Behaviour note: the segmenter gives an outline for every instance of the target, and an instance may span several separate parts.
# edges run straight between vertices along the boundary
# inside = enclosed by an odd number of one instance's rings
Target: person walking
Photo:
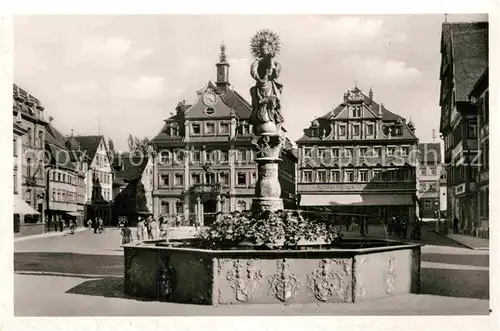
[[[168,238],[169,222],[168,218],[163,219],[165,218],[160,217],[160,239],[163,239],[167,241],[165,242],[168,242]]]
[[[104,227],[102,218],[99,218],[99,233],[103,233],[104,231]]]
[[[146,228],[147,232],[148,240],[152,240],[153,239],[152,230],[152,224],[151,226],[152,220],[152,216],[148,216],[147,220],[146,221]]]
[[[138,219],[136,234],[137,238],[138,241],[142,241],[144,236],[144,229],[145,225],[144,222],[140,216]]]
[[[453,233],[458,234],[459,230],[459,220],[455,215],[453,222]]]
[[[76,224],[74,220],[70,220],[69,223],[70,221],[69,227],[70,225],[70,234],[74,235],[75,231],[75,228]]]
[[[92,223],[93,225],[92,219],[88,218],[90,219],[87,221],[87,224],[89,232],[93,231],[92,230]]]
[[[150,223],[151,233],[151,239],[156,240],[158,239],[159,226],[158,221],[154,218],[152,218]]]
[[[60,232],[64,232],[63,231],[65,220],[61,218],[59,221],[59,224]]]

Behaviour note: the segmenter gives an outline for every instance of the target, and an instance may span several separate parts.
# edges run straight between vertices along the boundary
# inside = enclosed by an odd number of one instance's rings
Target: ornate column
[[[252,210],[257,212],[266,211],[275,211],[283,209],[283,202],[281,198],[281,189],[278,177],[278,165],[281,160],[280,155],[284,140],[281,129],[284,119],[281,110],[280,98],[283,86],[278,80],[281,70],[281,65],[275,60],[275,56],[279,54],[281,48],[279,36],[270,30],[260,30],[251,40],[250,46],[254,60],[250,69],[251,75],[257,83],[250,90],[252,101],[252,113],[251,120],[252,130],[255,137],[253,143],[255,150],[255,161],[257,162],[258,176],[255,188],[255,197],[252,202]]]
[[[216,212],[221,212],[221,197],[219,193],[216,198]]]
[[[198,224],[201,226],[203,226],[203,213],[201,203],[201,198],[198,196],[196,199],[197,213],[196,217],[198,218]]]

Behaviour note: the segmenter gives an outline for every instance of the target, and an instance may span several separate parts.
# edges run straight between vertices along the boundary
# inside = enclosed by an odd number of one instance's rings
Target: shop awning
[[[66,213],[70,216],[76,216],[74,217],[79,216],[83,216],[83,213],[79,212],[68,212]]]
[[[20,197],[18,195],[14,195],[14,214],[33,215],[39,215],[40,213],[33,208]]]
[[[388,194],[370,195],[348,194],[343,195],[302,195],[300,201],[300,207],[311,206],[334,206],[349,205],[364,206],[407,205],[413,205],[414,202],[411,194],[402,194],[394,195]]]

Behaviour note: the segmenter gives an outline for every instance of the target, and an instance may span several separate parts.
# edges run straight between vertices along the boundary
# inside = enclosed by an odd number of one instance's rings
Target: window
[[[353,182],[354,180],[354,175],[353,171],[349,170],[350,171],[345,171],[344,174],[344,181],[347,182]]]
[[[256,184],[257,180],[257,176],[256,172],[252,172],[251,175],[251,186],[254,186]]]
[[[346,134],[346,126],[344,125],[339,125],[339,136],[345,136]]]
[[[387,155],[389,156],[393,156],[395,153],[395,147],[387,147]]]
[[[304,151],[304,158],[310,158],[312,154],[311,152],[311,148],[309,147],[305,148],[304,147],[303,153]]]
[[[427,168],[424,166],[420,168],[420,175],[422,176],[426,176],[427,174]]]
[[[324,170],[318,170],[317,173],[317,182],[323,182],[321,183],[327,182],[327,180],[326,171]]]
[[[32,136],[32,132],[31,128],[28,128],[26,135],[27,137],[27,144],[28,146],[32,146],[32,142],[33,138]]]
[[[360,147],[359,150],[359,156],[363,157],[367,155],[366,154],[367,149],[363,147]]]
[[[160,185],[163,186],[167,186],[171,185],[169,183],[169,175],[167,174],[161,174],[160,177]]]
[[[338,158],[339,156],[339,149],[337,148],[333,148],[332,151],[332,158]]]
[[[353,135],[355,136],[359,136],[360,134],[360,126],[358,124],[354,124],[356,125],[353,125]]]
[[[13,183],[14,193],[17,193],[18,192],[17,183],[17,173],[18,172],[14,171],[13,176]]]
[[[250,131],[249,124],[245,123],[242,123],[238,128],[238,132],[241,134],[248,134]]]
[[[191,124],[192,130],[192,134],[195,135],[200,135],[200,124],[198,123],[193,123]]]
[[[220,134],[229,134],[229,123],[221,123],[220,126]]]
[[[323,160],[325,157],[325,148],[319,147],[317,150],[317,155],[318,159]]]
[[[224,172],[222,173],[220,173],[219,176],[221,185],[226,186],[230,185],[229,184],[229,174]]]
[[[408,156],[409,152],[409,147],[401,147],[401,155],[404,156]]]
[[[351,106],[351,111],[353,119],[354,118],[360,118],[361,116],[361,107],[359,106],[353,106],[352,108]]]
[[[347,157],[352,157],[352,148],[345,148],[344,151],[344,156]]]
[[[43,133],[44,132],[40,131],[38,133],[38,146],[39,148],[43,148],[44,147],[43,144]]]
[[[237,202],[237,211],[240,211],[241,212],[246,210],[246,202],[241,200]]]
[[[169,164],[171,160],[170,157],[170,152],[165,150],[164,150],[160,152],[160,157],[162,165],[163,164]]]
[[[312,171],[308,170],[310,171],[303,171],[303,182],[306,183],[311,183],[312,181]]]
[[[426,210],[430,210],[431,208],[431,201],[427,200],[425,200],[424,203],[424,209]]]
[[[17,145],[17,140],[15,137],[13,140],[13,154],[15,158],[18,154]]]
[[[220,152],[220,159],[221,163],[227,163],[229,159],[228,151],[223,151],[225,150],[221,151]]]
[[[164,214],[169,214],[170,212],[170,208],[169,208],[170,206],[168,201],[162,201],[161,204],[161,213]]]
[[[191,184],[200,184],[201,180],[200,174],[194,173],[191,176]]]
[[[193,150],[192,153],[192,161],[197,163],[201,161],[201,152],[198,150]]]
[[[380,147],[374,147],[373,150],[373,156],[380,157],[382,154],[382,148]]]
[[[429,168],[430,174],[431,176],[435,176],[437,174],[436,169],[436,167],[434,166],[430,166]]]
[[[177,123],[173,123],[171,127],[171,133],[173,136],[177,136],[179,133],[178,125]]]
[[[339,182],[340,180],[340,171],[336,170],[335,170],[331,172],[331,181],[334,182]]]
[[[238,172],[240,173],[237,173],[237,185],[240,186],[246,186],[246,173],[242,172]]]
[[[66,182],[66,174],[63,174],[62,177],[62,181],[65,182]]]
[[[181,174],[175,174],[174,183],[175,186],[183,186],[183,175]]]
[[[372,124],[367,124],[366,129],[366,134],[367,136],[371,136],[374,135],[374,125]]]
[[[216,182],[216,178],[215,173],[205,173],[205,183],[208,184],[215,184]]]
[[[468,122],[468,137],[469,139],[473,139],[477,138],[477,119],[470,119]]]
[[[180,150],[178,150],[174,152],[174,157],[175,163],[182,163],[184,155],[184,151]]]
[[[376,181],[380,181],[381,179],[381,171],[379,170],[373,170],[373,180]]]
[[[359,173],[359,181],[362,182],[367,182],[368,180],[368,174],[366,170],[360,170]]]
[[[213,123],[206,123],[205,130],[205,134],[210,135],[214,135],[215,133],[215,124]]]

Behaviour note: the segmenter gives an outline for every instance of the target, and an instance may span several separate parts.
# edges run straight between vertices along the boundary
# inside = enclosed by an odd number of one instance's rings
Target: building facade
[[[418,146],[419,168],[418,177],[419,213],[419,218],[432,219],[438,218],[438,213],[441,207],[440,201],[442,200],[440,182],[441,184],[442,166],[442,162],[441,147],[440,143],[420,143]]]
[[[22,207],[26,208],[26,203],[22,199],[20,195],[23,181],[23,171],[22,173],[23,165],[23,142],[22,137],[28,132],[20,125],[21,121],[15,119],[13,126],[13,182],[14,204],[13,227],[15,234],[19,234],[21,230],[20,227],[21,223]],[[18,115],[20,116],[20,112]]]
[[[416,172],[419,165],[415,162],[418,140],[415,135],[415,129],[412,123],[386,109],[384,105],[375,103],[371,89],[367,97],[356,87],[344,94],[343,102],[323,116],[312,121],[309,127],[304,130],[304,135],[296,142],[299,150],[299,166],[298,193],[300,197],[300,206],[305,209],[320,209],[324,211],[343,213],[366,214],[375,216],[384,221],[394,214],[408,217],[411,222],[416,215],[416,191],[417,181]]]
[[[252,140],[252,126],[250,122],[251,106],[229,83],[229,64],[226,58],[225,47],[221,46],[220,62],[216,64],[218,81],[209,83],[197,92],[197,97],[194,103],[189,105],[184,101],[177,104],[176,113],[166,120],[162,131],[151,141],[154,151],[153,210],[155,217],[182,214],[185,224],[199,223],[207,225],[213,221],[216,213],[250,209],[255,190],[255,184],[257,180],[257,171]],[[282,153],[282,161],[279,166],[279,176],[285,208],[293,210],[296,206],[295,173],[297,159],[293,152],[291,143],[288,138]]]
[[[113,171],[109,160],[108,153],[104,137],[100,135],[90,136],[75,136],[70,138],[67,145],[70,150],[82,153],[84,158],[87,162],[84,182],[85,188],[84,192],[85,198],[84,217],[85,221],[92,219],[101,218],[106,226],[111,224],[112,215],[113,181]]]
[[[476,22],[474,23],[442,23],[440,81],[441,79],[440,103],[441,109],[440,132],[444,141],[444,161],[446,165],[448,208],[447,216],[450,223],[456,217],[459,221],[459,229],[467,234],[473,233],[475,228],[479,227],[477,183],[479,154],[477,106],[470,101],[469,95],[474,85],[487,68],[488,64],[488,22]]]
[[[45,126],[47,123],[44,118],[44,109],[39,100],[28,93],[28,92],[14,84],[13,87],[13,119],[15,123],[15,127],[19,127],[18,133],[14,135],[15,145],[19,148],[14,152],[18,154],[17,161],[17,169],[21,169],[21,179],[16,178],[15,182],[18,186],[15,188],[18,192],[18,196],[39,213],[37,214],[19,214],[19,217],[15,216],[15,230],[18,230],[20,235],[25,235],[36,234],[45,232],[45,214],[46,204],[45,200],[46,186],[44,167],[45,131]],[[16,171],[15,173],[16,177],[20,173]],[[22,130],[26,132],[21,135]]]
[[[153,161],[152,157],[135,157],[127,155],[119,158],[114,165],[113,196],[113,212],[112,225],[117,224],[119,217],[127,217],[129,225],[134,224],[138,217],[142,215],[144,216],[152,214],[153,208],[152,192],[153,190]]]
[[[478,115],[477,119],[479,131],[478,139],[478,143],[480,151],[479,163],[477,164],[478,170],[478,203],[479,207],[478,211],[479,215],[478,232],[477,234],[483,236],[489,236],[489,78],[488,67],[475,84],[470,94],[471,101],[476,105]]]
[[[70,221],[76,221],[79,226],[85,226],[83,218],[84,214],[85,192],[85,175],[87,171],[87,163],[85,162],[84,155],[76,150],[73,151],[68,148],[70,138],[63,136],[50,122],[46,127],[46,151],[50,158],[45,166],[47,177],[47,208],[46,212],[48,229],[53,229],[60,228],[61,222],[66,227],[70,226]]]

